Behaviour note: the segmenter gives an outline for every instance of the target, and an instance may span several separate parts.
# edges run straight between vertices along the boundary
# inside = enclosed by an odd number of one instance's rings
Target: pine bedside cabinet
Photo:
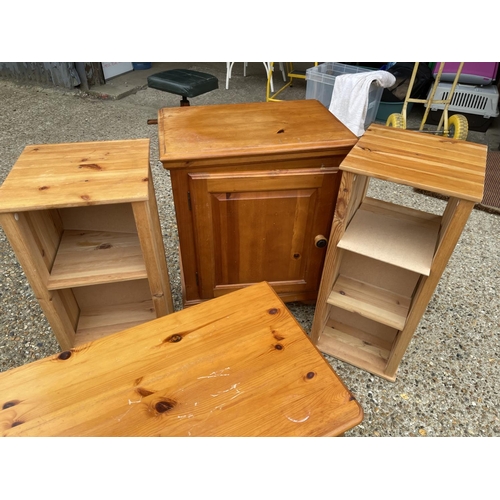
[[[149,139],[34,145],[25,148],[0,189],[0,223],[62,349],[69,349],[88,341],[173,312],[171,292],[149,160]]]
[[[399,364],[424,313],[473,208],[482,199],[486,162],[487,146],[424,133],[372,124],[341,164],[342,177],[311,335],[318,348],[322,351],[383,378],[394,381]],[[447,206],[440,216],[365,196],[370,178],[375,178],[448,196]]]

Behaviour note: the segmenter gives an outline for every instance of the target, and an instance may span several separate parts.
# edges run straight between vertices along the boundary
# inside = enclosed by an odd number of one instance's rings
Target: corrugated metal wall
[[[69,62],[0,62],[0,77],[28,83],[33,83],[70,88],[80,85],[81,80],[75,67],[75,63]]]

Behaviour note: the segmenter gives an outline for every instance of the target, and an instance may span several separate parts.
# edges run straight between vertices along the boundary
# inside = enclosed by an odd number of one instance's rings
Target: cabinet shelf
[[[127,329],[157,318],[155,312],[152,300],[146,300],[142,302],[121,304],[81,312],[75,338],[75,347],[86,342],[92,341],[107,335]]]
[[[48,290],[85,286],[95,284],[146,278],[147,274],[138,236],[137,234],[105,231],[92,231],[64,230],[47,286]]]
[[[405,324],[410,304],[410,298],[401,295],[366,283],[343,276],[339,276],[327,300],[329,304],[336,306],[351,312],[355,312],[366,318],[376,321],[398,330],[403,329]]]
[[[318,349],[323,352],[379,376],[386,378],[385,369],[390,353],[390,346],[384,346],[377,342],[372,342],[366,339],[367,334],[361,330],[347,325],[334,322],[331,319],[324,328],[321,336],[317,344]]]
[[[425,275],[429,275],[440,229],[441,216],[435,215],[371,198],[366,198],[357,211],[338,244],[338,247],[347,250],[390,264]]]

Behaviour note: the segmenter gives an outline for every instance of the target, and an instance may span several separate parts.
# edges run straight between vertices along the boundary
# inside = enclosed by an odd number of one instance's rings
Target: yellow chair
[[[276,99],[276,96],[280,94],[284,90],[289,87],[293,85],[293,79],[299,79],[306,80],[306,70],[298,70],[293,67],[293,63],[289,62],[285,63],[284,62],[286,70],[285,70],[288,80],[283,87],[281,87],[278,91],[274,92],[272,85],[272,78],[274,67],[274,62],[270,62],[268,68],[268,75],[266,93],[266,102],[275,101],[279,101],[282,99]],[[316,66],[319,64],[315,61],[314,66]]]

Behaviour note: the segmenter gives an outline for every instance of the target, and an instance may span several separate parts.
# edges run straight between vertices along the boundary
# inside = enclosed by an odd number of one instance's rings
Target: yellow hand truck
[[[468,122],[466,116],[459,114],[455,114],[448,118],[448,109],[453,97],[462,69],[464,62],[460,63],[449,93],[446,99],[435,100],[434,97],[439,84],[445,63],[441,62],[433,85],[427,99],[410,98],[417,72],[419,63],[416,61],[411,77],[401,113],[392,113],[387,119],[386,126],[406,129],[407,121],[407,109],[408,103],[421,103],[426,104],[426,108],[418,130],[422,132],[430,132],[435,134],[454,138],[452,139],[466,140],[468,135]],[[444,104],[443,112],[436,130],[425,130],[424,127],[432,104]]]

